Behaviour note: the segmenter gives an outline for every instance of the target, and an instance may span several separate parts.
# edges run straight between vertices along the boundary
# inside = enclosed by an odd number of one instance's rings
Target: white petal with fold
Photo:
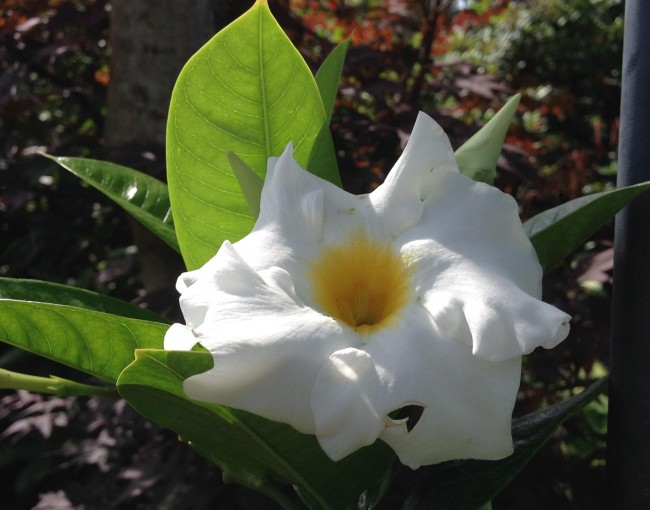
[[[331,459],[339,460],[360,448],[373,443],[384,428],[384,413],[380,410],[385,390],[382,386],[373,361],[369,354],[360,349],[346,348],[334,352],[324,364],[316,378],[311,396],[311,407],[315,422],[315,433],[321,446]]]

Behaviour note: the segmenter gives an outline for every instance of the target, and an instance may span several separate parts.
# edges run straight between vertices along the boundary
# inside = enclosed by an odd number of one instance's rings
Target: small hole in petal
[[[411,432],[420,420],[424,410],[424,406],[413,404],[409,404],[393,411],[388,414],[389,418],[394,421],[402,421],[406,420],[406,424],[407,432]]]

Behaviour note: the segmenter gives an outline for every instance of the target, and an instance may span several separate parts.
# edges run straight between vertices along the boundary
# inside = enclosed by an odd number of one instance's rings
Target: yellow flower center
[[[367,333],[390,324],[390,319],[395,317],[409,297],[409,272],[399,255],[389,246],[371,240],[364,236],[352,237],[347,244],[328,248],[310,269],[316,303],[323,313],[342,321],[358,332]]]

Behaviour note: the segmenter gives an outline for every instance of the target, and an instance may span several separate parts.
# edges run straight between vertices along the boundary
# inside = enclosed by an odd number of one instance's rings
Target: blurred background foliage
[[[419,109],[428,112],[445,128],[456,148],[487,121],[513,93],[522,93],[522,101],[499,162],[498,186],[518,199],[523,220],[569,199],[613,187],[616,173],[623,7],[620,0],[270,0],[275,16],[314,70],[334,46],[348,36],[352,40],[331,125],[345,188],[356,193],[368,192],[382,182],[404,145]],[[37,153],[104,158],[107,90],[110,85],[110,0],[4,0],[0,12],[0,276],[50,280],[88,288],[138,302],[146,301],[137,244],[123,212]],[[268,505],[260,496],[217,482],[221,475],[168,432],[144,421],[121,403],[96,399],[46,398],[21,392],[0,392],[0,496],[9,508],[65,509],[96,508],[250,508]],[[607,372],[613,231],[609,225],[596,234],[574,257],[545,277],[545,299],[574,315],[571,336],[555,350],[535,352],[526,361],[516,414],[523,414],[560,400]],[[607,399],[604,395],[559,430],[554,438],[494,502],[494,509],[604,509],[604,478]],[[0,367],[40,374],[70,375],[67,370],[3,346],[0,350]],[[417,472],[402,470],[381,507],[396,509]]]

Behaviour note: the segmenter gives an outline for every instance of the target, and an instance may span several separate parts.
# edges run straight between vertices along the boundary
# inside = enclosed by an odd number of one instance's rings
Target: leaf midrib
[[[264,70],[263,29],[263,13],[262,9],[258,9],[259,17],[258,57],[261,98],[261,104],[263,116],[264,134],[265,139],[264,141],[266,153],[266,159],[271,158],[270,135],[266,94],[266,87]]]

